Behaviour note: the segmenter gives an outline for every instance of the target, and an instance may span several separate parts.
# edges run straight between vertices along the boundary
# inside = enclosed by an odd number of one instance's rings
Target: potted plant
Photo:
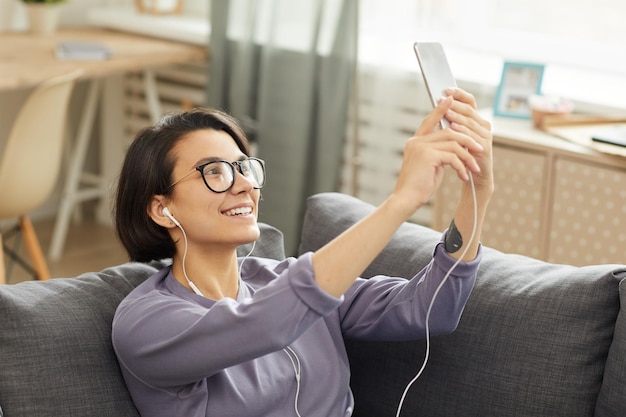
[[[26,7],[29,24],[31,32],[42,35],[46,35],[53,34],[57,29],[60,11],[60,7],[66,0],[22,0]]]

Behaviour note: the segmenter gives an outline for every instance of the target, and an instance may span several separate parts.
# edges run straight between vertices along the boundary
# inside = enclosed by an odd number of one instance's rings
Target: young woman
[[[113,344],[130,393],[142,417],[247,416],[351,416],[353,400],[349,386],[350,371],[343,338],[378,340],[402,340],[424,338],[426,312],[437,288],[455,262],[460,261],[439,291],[429,323],[432,334],[454,331],[473,286],[480,257],[479,235],[488,201],[493,191],[490,125],[477,114],[473,96],[456,88],[424,119],[414,136],[407,141],[400,173],[393,193],[370,215],[318,251],[281,261],[249,257],[244,262],[237,258],[236,248],[259,238],[257,219],[260,191],[265,182],[264,162],[250,156],[246,138],[234,119],[217,110],[195,110],[165,117],[160,123],[140,132],[128,151],[119,180],[116,207],[116,229],[132,261],[172,258],[172,265],[154,275],[130,293],[117,310],[113,324]],[[411,280],[381,276],[366,280],[357,278],[388,242],[395,230],[429,199],[440,183],[444,166],[452,166],[464,184],[455,218],[435,249],[431,263]],[[449,129],[435,130],[443,116],[452,123]],[[474,183],[477,212],[475,216],[470,174]],[[476,219],[476,233],[469,239]]]

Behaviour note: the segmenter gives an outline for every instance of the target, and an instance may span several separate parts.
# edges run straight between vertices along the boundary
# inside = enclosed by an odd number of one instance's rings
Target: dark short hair
[[[119,177],[114,207],[114,216],[117,235],[132,261],[145,262],[173,257],[176,251],[175,245],[166,229],[154,222],[148,214],[148,208],[154,195],[170,195],[172,191],[170,187],[175,160],[172,149],[186,134],[199,130],[208,129],[223,131],[230,135],[243,153],[249,156],[250,152],[247,137],[235,118],[223,111],[216,109],[198,108],[190,111],[167,114],[154,126],[144,128],[136,136],[127,151]]]

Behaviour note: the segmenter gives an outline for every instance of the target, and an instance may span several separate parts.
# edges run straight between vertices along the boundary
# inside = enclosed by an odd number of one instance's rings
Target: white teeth
[[[238,208],[232,209],[225,212],[223,213],[228,216],[233,216],[245,214],[249,214],[253,211],[251,207],[240,207]]]

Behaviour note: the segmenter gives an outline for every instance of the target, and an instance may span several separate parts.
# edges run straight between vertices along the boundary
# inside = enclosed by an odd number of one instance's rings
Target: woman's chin
[[[244,234],[242,234],[242,244],[246,244],[254,242],[258,240],[260,236],[260,229],[258,225],[255,220],[254,224],[249,227],[244,236]]]

